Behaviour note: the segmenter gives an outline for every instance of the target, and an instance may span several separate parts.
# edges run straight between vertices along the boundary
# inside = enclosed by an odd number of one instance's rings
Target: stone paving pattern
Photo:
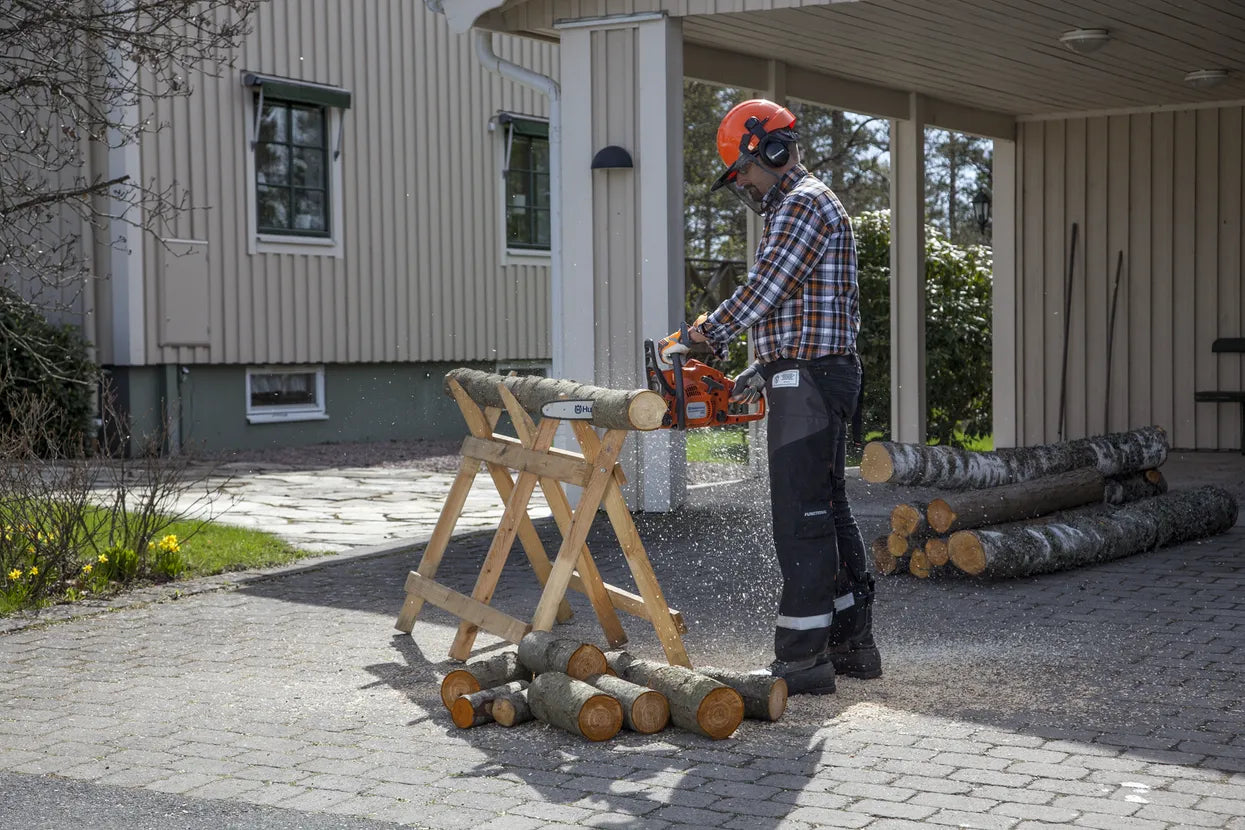
[[[229,577],[138,598],[104,613],[10,628],[0,641],[0,773],[56,778],[322,814],[432,828],[686,827],[759,828],[869,827],[1096,828],[1245,827],[1245,520],[1213,539],[1054,575],[1001,582],[901,577],[880,578],[876,626],[887,674],[876,681],[841,680],[835,696],[792,698],[784,719],[774,724],[746,721],[731,739],[716,742],[674,729],[594,744],[540,724],[457,730],[440,702],[437,684],[457,620],[428,606],[409,637],[393,630],[406,573],[417,563],[423,543],[359,548],[268,573]],[[637,519],[666,598],[688,619],[686,643],[694,662],[750,669],[768,661],[778,584],[763,487],[747,483],[698,490],[686,509]],[[457,536],[437,579],[469,593],[492,533]],[[372,494],[384,510],[386,493],[427,535],[450,477],[407,480],[420,497],[396,498],[402,487]],[[531,615],[539,587],[518,550],[505,570],[493,604],[518,615]],[[356,473],[326,471],[302,492],[302,511],[320,518],[337,509],[311,497],[326,488],[353,502],[368,502]],[[588,541],[608,582],[630,587],[626,566],[602,516]],[[851,483],[867,534],[878,533],[898,490]],[[1219,453],[1172,486],[1215,480],[1245,489],[1245,462]],[[572,594],[576,617],[558,632],[605,646],[587,601]],[[623,616],[634,653],[659,659],[661,650],[647,623]],[[252,482],[250,490],[284,498],[307,479]],[[546,518],[537,522],[549,548],[556,551],[557,528]],[[475,651],[484,654],[502,644],[482,634]],[[377,544],[389,530],[374,530],[353,544]],[[320,535],[328,548],[354,539]]]

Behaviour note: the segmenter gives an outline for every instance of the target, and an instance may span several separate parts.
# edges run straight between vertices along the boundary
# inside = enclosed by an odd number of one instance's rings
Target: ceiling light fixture
[[[1185,82],[1195,88],[1204,89],[1218,86],[1226,81],[1229,73],[1224,69],[1202,69],[1188,72],[1184,78]]]
[[[1078,28],[1063,33],[1060,37],[1060,42],[1072,51],[1083,55],[1095,52],[1107,43],[1110,39],[1110,34],[1107,29],[1099,28]]]

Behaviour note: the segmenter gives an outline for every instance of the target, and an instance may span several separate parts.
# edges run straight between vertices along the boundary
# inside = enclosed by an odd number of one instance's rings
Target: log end
[[[905,536],[910,536],[917,530],[921,523],[922,516],[920,510],[913,505],[904,503],[895,506],[891,513],[891,526],[892,530]]]
[[[909,573],[923,579],[929,577],[932,571],[928,558],[923,549],[918,549],[913,551],[909,559],[908,566]]]
[[[908,536],[893,532],[887,538],[887,548],[889,553],[895,557],[901,556],[909,551],[909,543]]]
[[[622,705],[609,694],[595,694],[580,709],[577,722],[581,734],[586,738],[593,741],[604,741],[613,737],[622,729],[623,719]]]
[[[884,536],[875,538],[870,544],[870,551],[876,568],[879,573],[887,575],[894,573],[896,569],[896,557],[890,553],[888,546],[888,537]]]
[[[925,556],[930,566],[942,566],[947,564],[949,560],[949,547],[946,539],[938,538],[928,539],[925,546]]]
[[[603,652],[595,646],[590,644],[582,644],[572,655],[567,663],[566,674],[578,680],[583,680],[590,676],[606,672],[609,668]]]
[[[862,478],[866,481],[872,483],[881,483],[888,482],[894,474],[894,467],[892,458],[883,443],[874,441],[867,444],[863,451],[860,469]]]
[[[465,670],[460,669],[449,672],[443,679],[441,686],[441,698],[446,708],[452,711],[453,704],[461,697],[481,690],[481,686],[473,674]]]
[[[665,400],[660,394],[651,390],[642,390],[633,397],[628,406],[627,419],[636,430],[647,431],[659,429],[668,410]]]
[[[506,699],[502,698],[493,702],[492,713],[495,722],[504,727],[510,727],[515,725],[516,717],[516,711],[512,702]]]
[[[735,690],[725,685],[711,690],[705,695],[697,709],[696,720],[708,736],[715,740],[720,740],[731,736],[741,724],[744,717],[744,704],[742,696]]]
[[[939,498],[931,501],[927,508],[927,519],[930,526],[935,532],[944,534],[948,532],[957,516],[946,500]]]
[[[476,721],[476,712],[468,699],[464,696],[454,700],[450,707],[451,719],[457,727],[464,729],[472,727]]]
[[[1144,471],[1144,478],[1151,484],[1157,484],[1164,478],[1158,469],[1149,469]]]
[[[771,690],[768,703],[769,721],[774,722],[779,720],[785,712],[789,694],[787,682],[782,678],[777,678]]]
[[[949,542],[949,553],[951,562],[959,569],[971,575],[978,575],[985,571],[986,559],[984,547],[977,535],[969,531],[960,531],[951,535]]]
[[[631,707],[631,722],[635,731],[642,734],[652,734],[660,731],[667,726],[670,716],[669,703],[664,694],[656,691],[648,691],[639,696]]]

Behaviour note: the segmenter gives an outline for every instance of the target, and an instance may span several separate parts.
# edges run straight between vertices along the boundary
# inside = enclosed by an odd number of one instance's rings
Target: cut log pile
[[[1089,565],[1223,532],[1235,524],[1238,507],[1234,496],[1219,487],[1203,487],[1170,492],[1159,467],[1166,459],[1168,447],[1165,430],[1158,426],[1048,445],[981,452],[938,446],[872,441],[865,449],[860,471],[865,481],[948,489],[947,495],[931,500],[900,503],[891,511],[890,534],[873,540],[870,549],[878,573],[907,573],[922,578],[957,572],[988,577],[1019,577]]]
[[[471,661],[443,676],[440,695],[456,726],[468,729],[493,722],[507,728],[537,720],[594,741],[609,740],[623,728],[642,734],[656,733],[670,725],[716,740],[731,737],[745,717],[776,722],[786,710],[787,688],[784,679],[727,669],[707,668],[699,670],[638,658],[625,651],[603,652],[593,645],[558,637],[547,631],[533,631],[522,637],[516,649]]]

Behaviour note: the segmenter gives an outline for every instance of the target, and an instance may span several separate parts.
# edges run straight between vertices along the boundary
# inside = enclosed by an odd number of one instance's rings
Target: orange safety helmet
[[[727,168],[711,188],[715,190],[734,180],[742,159],[746,163],[760,160],[772,167],[782,167],[789,158],[787,143],[794,138],[795,116],[786,108],[766,99],[751,99],[734,106],[722,120],[717,132],[717,144],[719,155]]]

